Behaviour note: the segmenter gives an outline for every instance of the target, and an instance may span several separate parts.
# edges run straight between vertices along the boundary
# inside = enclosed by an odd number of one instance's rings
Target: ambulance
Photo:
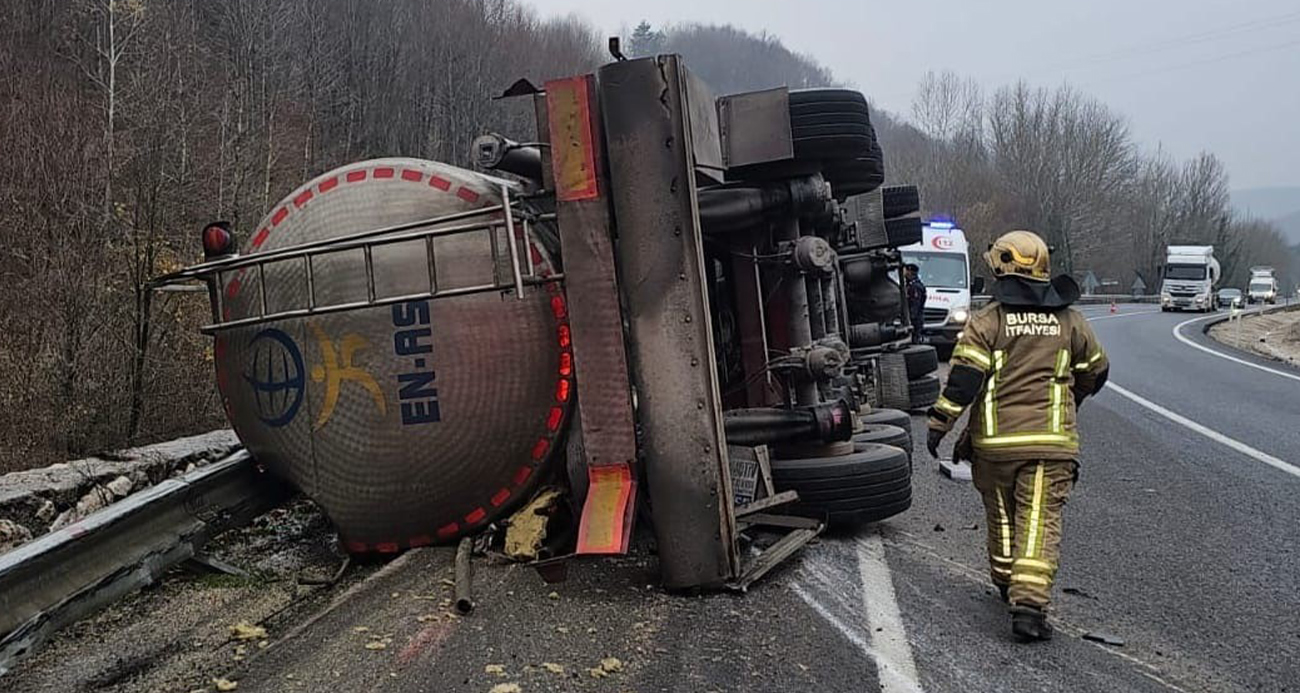
[[[968,244],[964,232],[950,219],[933,219],[924,224],[921,242],[900,248],[904,263],[915,263],[919,268],[919,276],[927,289],[927,299],[923,314],[923,334],[928,342],[937,346],[949,348],[955,344],[970,315],[971,309],[971,276]]]

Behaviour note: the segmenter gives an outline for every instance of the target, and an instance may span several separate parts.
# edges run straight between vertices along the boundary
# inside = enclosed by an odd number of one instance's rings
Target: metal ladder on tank
[[[513,291],[517,300],[525,299],[525,286],[563,280],[563,275],[556,273],[541,277],[530,258],[525,272],[520,242],[529,247],[533,223],[554,219],[552,215],[536,215],[514,207],[508,185],[501,185],[502,204],[498,205],[385,227],[334,238],[304,243],[275,250],[225,258],[199,264],[158,278],[150,283],[150,289],[161,289],[200,281],[206,283],[211,299],[213,323],[199,328],[205,334],[292,318],[315,316],[372,307],[497,291]],[[493,266],[492,282],[466,287],[444,288],[438,284],[435,244],[436,239],[485,232],[489,237]],[[427,290],[395,296],[377,296],[373,255],[375,248],[423,240],[427,275]],[[316,300],[314,258],[357,249],[363,253],[367,293],[365,300],[320,304]],[[307,301],[307,306],[271,312],[267,308],[266,265],[295,261],[302,261]],[[238,278],[249,272],[256,273],[259,314],[236,319],[226,318],[225,277],[235,274]],[[507,250],[503,250],[499,230],[505,230]],[[510,269],[507,277],[503,269],[507,264]],[[515,233],[517,221],[522,234]]]

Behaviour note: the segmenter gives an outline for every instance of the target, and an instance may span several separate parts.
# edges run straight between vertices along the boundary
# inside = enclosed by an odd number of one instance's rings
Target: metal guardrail
[[[1159,303],[1159,295],[1150,295],[1136,296],[1129,294],[1094,294],[1081,296],[1075,305],[1079,305],[1119,303]],[[984,305],[993,300],[991,295],[978,294],[972,296],[972,308]]]
[[[242,525],[285,501],[290,494],[286,486],[258,469],[248,452],[241,450],[225,459],[144,490],[72,524],[0,556],[0,676],[37,648],[59,629],[140,588],[156,582],[170,568],[195,555],[204,543],[223,530]]]

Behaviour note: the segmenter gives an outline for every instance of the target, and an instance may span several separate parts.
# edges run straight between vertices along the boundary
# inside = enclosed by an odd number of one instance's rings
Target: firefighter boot
[[[1017,640],[1025,643],[1051,640],[1053,635],[1053,627],[1048,623],[1045,612],[1041,608],[1032,606],[1014,606],[1010,609],[1012,617],[1012,631]]]

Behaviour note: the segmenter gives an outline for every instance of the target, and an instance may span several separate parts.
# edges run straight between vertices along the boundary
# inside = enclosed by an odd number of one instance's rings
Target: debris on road
[[[622,672],[624,668],[624,664],[620,659],[612,657],[608,657],[601,660],[599,666],[589,668],[588,673],[594,678],[600,679],[607,677],[612,674]]]
[[[539,558],[548,535],[548,526],[563,496],[559,490],[554,488],[546,488],[539,491],[530,502],[510,518],[505,536],[504,553],[512,559],[519,561],[533,561]]]
[[[1066,594],[1077,596],[1096,601],[1100,601],[1097,597],[1080,588],[1072,587],[1067,587],[1062,590]]]
[[[473,574],[471,560],[473,541],[471,537],[463,537],[460,542],[457,549],[454,566],[455,576],[455,608],[461,614],[468,614],[475,608],[472,586]]]
[[[502,684],[497,684],[490,689],[489,693],[522,693],[522,690],[518,684],[514,683],[506,683]]]
[[[507,674],[503,665],[495,664],[489,664],[484,667],[484,672],[489,675],[502,676],[502,677]]]
[[[1124,646],[1126,641],[1112,634],[1101,632],[1088,632],[1083,635],[1083,639],[1087,640],[1113,646]]]
[[[229,680],[222,678],[215,678],[213,682],[215,689],[223,692],[236,690],[238,686],[238,682]]]
[[[551,662],[542,662],[541,667],[551,673],[559,675],[563,675],[565,672],[563,665]]]
[[[233,639],[242,641],[251,640],[261,640],[266,638],[268,634],[265,628],[260,626],[250,624],[243,622],[239,622],[229,627]]]

